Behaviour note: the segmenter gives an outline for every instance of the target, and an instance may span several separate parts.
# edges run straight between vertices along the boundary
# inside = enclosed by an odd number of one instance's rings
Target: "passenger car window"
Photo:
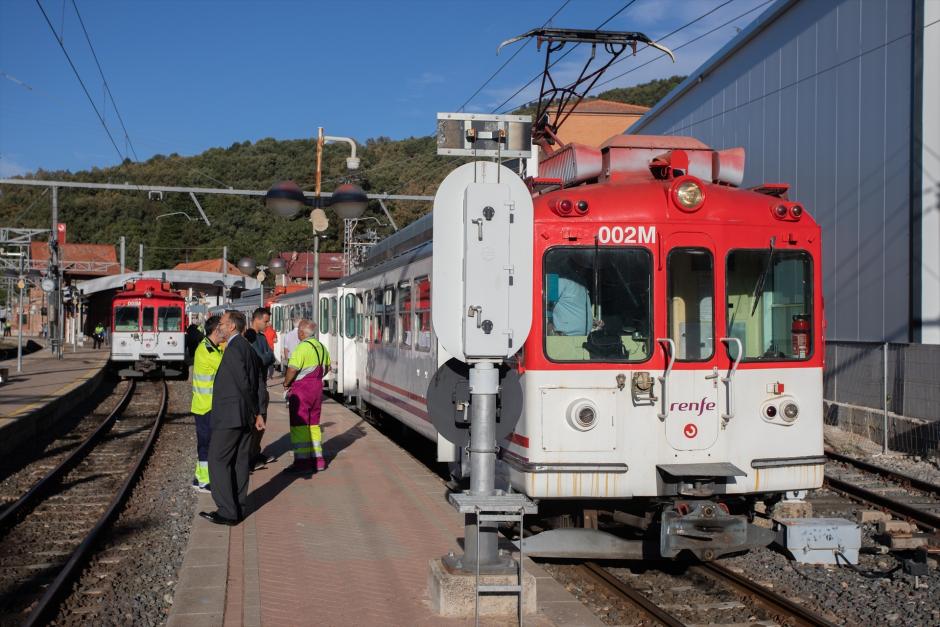
[[[744,350],[743,361],[760,360],[766,361],[807,359],[812,353],[812,266],[810,256],[804,251],[772,251],[768,248],[759,250],[733,250],[728,254],[726,282],[728,316],[727,333],[741,341]],[[731,348],[731,358],[735,357],[736,348]]]
[[[428,277],[415,278],[414,284],[415,288],[414,316],[415,340],[415,346],[416,350],[425,351],[430,351],[431,345],[431,284]]]
[[[409,281],[404,281],[399,284],[398,289],[398,323],[400,330],[401,342],[401,346],[406,347],[410,347],[412,343],[412,318],[411,295],[411,285]]]
[[[336,297],[330,297],[330,334],[335,335],[340,332],[338,322],[338,305]]]
[[[357,317],[357,299],[354,294],[350,293],[344,296],[344,329],[345,337],[351,339],[356,337]]]
[[[395,343],[396,335],[396,319],[395,304],[394,300],[395,292],[394,288],[387,286],[384,291],[384,309],[385,327],[383,337],[384,343],[389,344]]]
[[[544,338],[546,355],[551,361],[574,362],[614,362],[647,360],[651,353],[651,289],[652,263],[650,253],[645,249],[629,247],[556,247],[546,251],[544,259]]]
[[[324,334],[329,334],[329,303],[326,297],[320,299],[320,316],[319,333]]]

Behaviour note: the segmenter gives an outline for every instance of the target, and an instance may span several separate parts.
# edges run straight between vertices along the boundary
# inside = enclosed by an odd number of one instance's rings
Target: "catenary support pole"
[[[887,454],[888,450],[888,355],[889,345],[886,341],[883,346],[883,429],[883,454]]]
[[[120,273],[122,274],[126,272],[126,268],[125,264],[126,258],[126,240],[125,236],[120,236]]]
[[[49,274],[53,281],[53,289],[49,309],[50,317],[49,330],[50,346],[54,357],[62,359],[61,345],[62,341],[62,322],[61,311],[62,293],[61,274],[59,266],[59,253],[57,237],[58,211],[58,188],[53,185],[51,197],[52,206],[51,213],[50,254]]]
[[[140,243],[139,248],[138,272],[143,274],[144,268],[144,244]]]
[[[23,274],[24,273],[23,260],[24,252],[21,252],[19,266],[19,300],[17,314],[18,337],[17,356],[17,373],[22,372],[23,328],[22,330],[23,312],[23,297],[25,281]]]

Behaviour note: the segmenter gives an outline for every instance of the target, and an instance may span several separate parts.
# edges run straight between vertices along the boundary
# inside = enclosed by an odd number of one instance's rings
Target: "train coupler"
[[[663,511],[661,519],[660,540],[660,552],[663,557],[672,558],[686,549],[701,560],[709,561],[724,555],[769,545],[775,538],[773,531],[750,524],[744,515],[731,515],[723,505],[709,500],[700,501],[678,501]]]

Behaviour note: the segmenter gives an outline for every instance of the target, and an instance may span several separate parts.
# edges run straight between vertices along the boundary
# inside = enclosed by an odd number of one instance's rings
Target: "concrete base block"
[[[473,617],[475,613],[476,581],[475,573],[450,572],[443,564],[441,558],[429,561],[429,582],[428,587],[432,611],[443,617],[456,617],[460,618]],[[519,595],[514,593],[498,594],[488,593],[480,596],[480,616],[513,616],[517,614]],[[523,572],[524,591],[522,595],[523,609],[526,614],[535,613],[537,600],[536,579],[528,572]],[[480,583],[492,585],[513,585],[517,583],[517,575],[480,575]]]
[[[878,510],[859,510],[857,513],[857,522],[861,524],[870,523],[881,523],[891,520],[891,515],[885,512]]]
[[[804,501],[788,501],[784,500],[774,505],[770,516],[775,520],[806,518],[811,518],[813,515],[813,507],[811,503]]]

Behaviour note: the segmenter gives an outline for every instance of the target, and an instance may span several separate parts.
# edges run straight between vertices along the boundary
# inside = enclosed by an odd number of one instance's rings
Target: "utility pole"
[[[142,274],[144,271],[144,244],[139,244],[139,267],[138,271]]]
[[[223,286],[222,287],[222,299],[224,304],[226,300],[228,291],[227,284],[227,254],[228,250],[227,246],[223,246],[223,251],[222,270],[221,268]]]
[[[25,282],[23,261],[25,253],[21,248],[19,263],[19,280],[18,284],[19,290],[19,305],[17,314],[18,332],[17,363],[17,373],[22,372],[23,331],[23,302]]]
[[[51,294],[49,311],[50,315],[49,325],[51,350],[55,357],[61,359],[62,327],[61,306],[62,302],[61,281],[59,266],[59,247],[57,238],[58,212],[58,190],[57,186],[52,186],[52,203],[51,230],[49,243],[50,251],[49,275],[53,281],[53,290]]]
[[[120,236],[120,272],[122,275],[125,271],[125,261],[126,245],[126,241],[125,236]]]

